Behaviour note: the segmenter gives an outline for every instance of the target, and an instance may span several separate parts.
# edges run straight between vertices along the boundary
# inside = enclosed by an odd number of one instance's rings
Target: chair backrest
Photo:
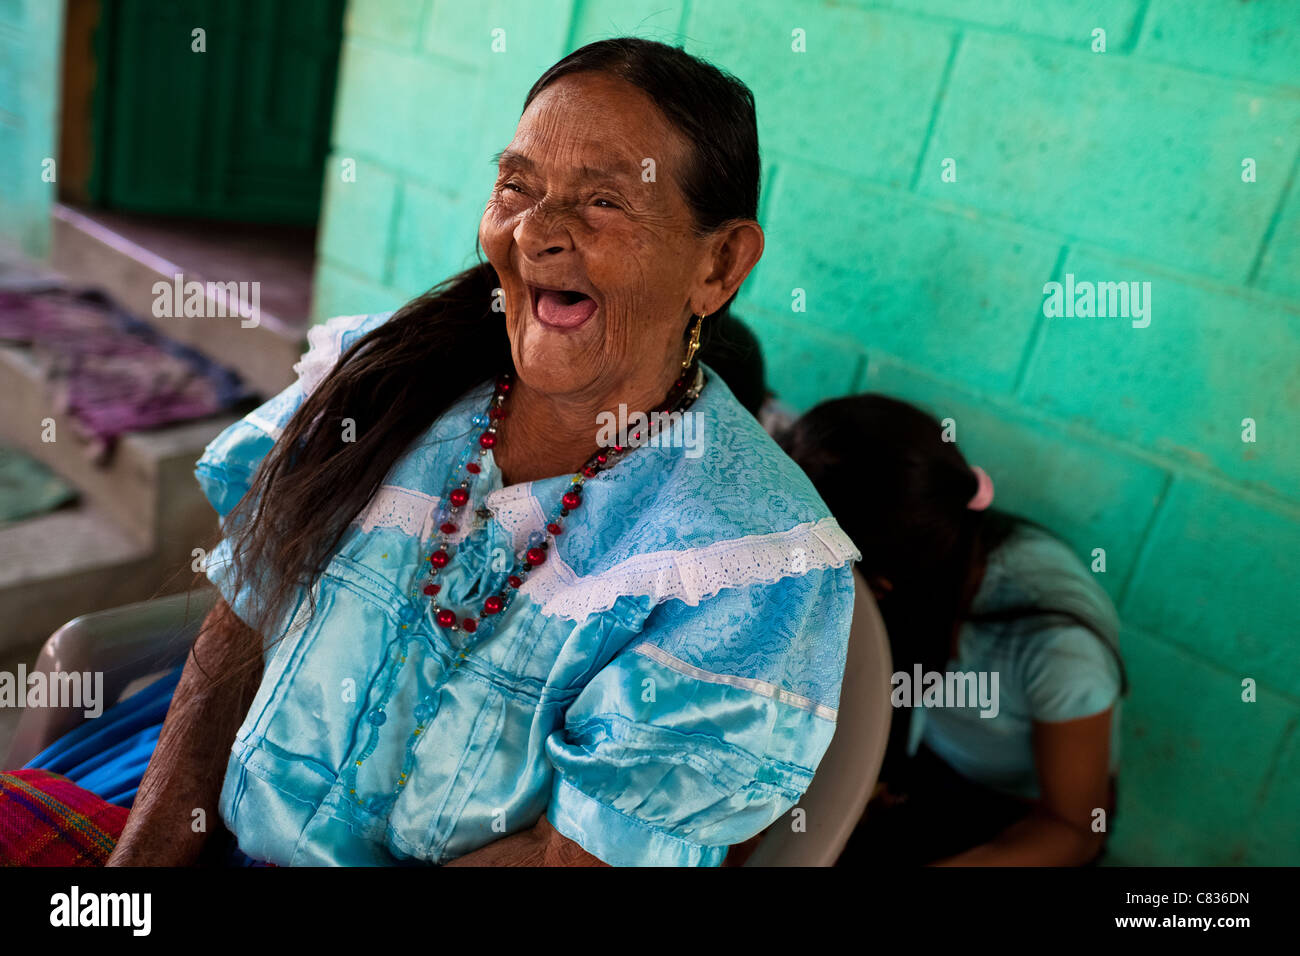
[[[889,734],[892,711],[889,703],[892,662],[884,625],[871,592],[859,574],[854,572],[855,598],[835,735],[807,791],[796,807],[804,811],[805,829],[795,830],[788,815],[770,826],[745,866],[833,866],[864,811],[877,780]],[[32,670],[72,672],[96,671],[104,673],[104,707],[117,702],[131,683],[182,662],[216,596],[211,588],[191,594],[180,594],[81,616],[64,625],[47,640]],[[38,708],[24,711],[3,769],[18,768],[85,719],[80,709]]]
[[[888,742],[892,713],[890,702],[892,660],[884,624],[871,591],[859,573],[854,570],[855,600],[835,732],[810,786],[794,809],[803,809],[803,830],[795,830],[793,810],[770,827],[744,866],[833,866],[866,808],[876,784]]]
[[[83,615],[60,627],[45,643],[29,673],[94,673],[103,674],[102,707],[106,709],[122,699],[125,691],[140,678],[165,672],[183,661],[216,597],[215,589],[205,588]],[[0,769],[17,769],[86,719],[82,708],[45,707],[24,709],[7,755]]]

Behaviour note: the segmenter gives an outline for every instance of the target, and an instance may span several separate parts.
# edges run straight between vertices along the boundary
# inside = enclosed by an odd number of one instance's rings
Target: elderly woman
[[[482,217],[478,238],[487,259],[394,313],[335,319],[312,331],[297,383],[216,438],[196,467],[224,529],[206,572],[223,597],[203,626],[111,864],[183,864],[197,860],[206,836],[192,825],[198,809],[220,816],[250,859],[278,864],[713,865],[786,812],[807,788],[833,733],[851,615],[853,547],[807,479],[695,353],[702,323],[718,320],[764,249],[756,219],[760,165],[752,95],[741,82],[671,46],[617,38],[577,49],[533,85]]]

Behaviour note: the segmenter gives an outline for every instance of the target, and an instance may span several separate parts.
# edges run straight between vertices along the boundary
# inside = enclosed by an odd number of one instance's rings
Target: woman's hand
[[[608,866],[603,861],[587,852],[578,844],[557,832],[543,814],[533,828],[506,837],[452,860],[447,866]]]
[[[262,670],[246,666],[250,649],[261,650],[261,640],[220,599],[204,621],[172,699],[154,754],[142,779],[131,813],[107,865],[183,866],[195,864],[211,829],[220,825],[217,806],[233,740],[257,690]],[[242,676],[214,683],[243,663]]]
[[[1110,709],[1099,714],[1070,721],[1034,724],[1034,750],[1040,797],[1032,814],[1009,827],[991,841],[933,864],[943,866],[976,865],[1007,866],[1078,866],[1090,862],[1103,849],[1106,831],[1093,831],[1095,813],[1099,809],[1109,815],[1109,749],[1112,713]]]

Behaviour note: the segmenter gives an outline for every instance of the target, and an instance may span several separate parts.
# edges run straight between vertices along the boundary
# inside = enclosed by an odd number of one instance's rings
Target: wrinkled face
[[[557,80],[536,97],[520,120],[514,138],[500,157],[498,178],[480,224],[479,239],[504,291],[507,327],[517,374],[529,387],[555,396],[598,401],[659,382],[683,359],[682,335],[710,269],[708,244],[693,235],[691,213],[677,184],[688,149],[684,141],[645,94],[625,81],[595,73],[581,73]]]

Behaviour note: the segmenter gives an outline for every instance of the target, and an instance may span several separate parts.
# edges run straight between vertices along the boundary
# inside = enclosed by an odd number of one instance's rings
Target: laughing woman
[[[486,260],[394,313],[334,320],[312,331],[297,383],[215,439],[198,464],[198,478],[224,523],[206,572],[221,594],[186,666],[111,864],[186,864],[198,859],[206,837],[191,828],[197,808],[220,815],[248,858],[279,864],[715,864],[790,808],[808,786],[833,733],[851,612],[853,547],[808,481],[695,353],[701,324],[718,320],[764,249],[757,211],[760,163],[752,95],[739,81],[673,47],[621,38],[587,45],[550,68],[532,88],[482,217],[479,238]],[[688,446],[679,415],[598,447],[599,422],[620,412],[682,412],[703,442]]]

